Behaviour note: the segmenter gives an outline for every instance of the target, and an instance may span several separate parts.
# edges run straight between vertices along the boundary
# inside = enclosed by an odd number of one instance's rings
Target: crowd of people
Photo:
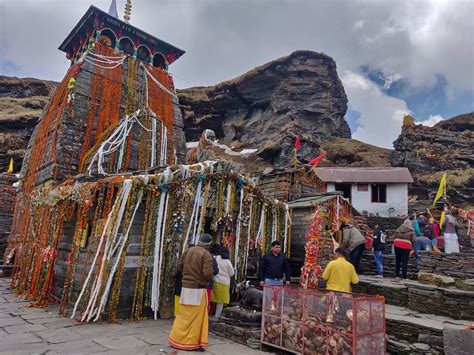
[[[202,234],[197,245],[188,247],[182,256],[177,266],[175,289],[175,320],[168,339],[171,346],[178,349],[203,351],[208,342],[208,321],[212,302],[215,306],[214,317],[219,318],[225,305],[230,304],[231,287],[235,283],[234,276],[235,270],[229,258],[229,249],[219,245],[212,245],[212,237],[208,234]],[[352,292],[351,285],[359,283],[360,262],[366,248],[372,249],[378,277],[383,277],[383,254],[389,239],[387,231],[383,225],[376,224],[369,242],[359,229],[348,223],[343,223],[334,236],[339,246],[335,251],[335,259],[329,262],[322,275],[328,290],[339,292]],[[457,221],[450,211],[445,211],[446,215],[441,228],[432,217],[427,219],[423,214],[413,216],[402,223],[391,236],[392,244],[392,252],[395,256],[395,278],[407,278],[408,261],[411,255],[415,257],[417,268],[421,250],[439,252],[438,247],[442,247],[440,241],[444,240],[444,251],[448,253],[459,252],[457,229]],[[287,258],[282,252],[281,241],[272,241],[270,250],[260,261],[258,275],[260,286],[270,286],[290,284],[290,268]]]

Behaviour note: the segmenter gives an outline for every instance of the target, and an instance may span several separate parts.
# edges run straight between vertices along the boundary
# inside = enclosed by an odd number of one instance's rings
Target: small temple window
[[[149,63],[151,55],[150,52],[146,46],[140,46],[139,48],[138,46],[137,57],[138,59],[146,63]]]
[[[134,47],[133,43],[129,38],[125,37],[120,39],[119,49],[126,54],[133,56],[134,52]]]
[[[113,48],[115,47],[116,39],[115,35],[112,31],[108,29],[105,29],[101,31],[100,35],[99,42],[109,47]]]
[[[153,66],[156,67],[163,69],[165,68],[165,63],[166,61],[164,57],[161,53],[156,53],[154,56],[153,62]]]

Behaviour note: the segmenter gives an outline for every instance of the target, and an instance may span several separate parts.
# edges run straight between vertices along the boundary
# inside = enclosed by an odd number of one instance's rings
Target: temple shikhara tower
[[[33,306],[46,306],[53,301],[61,304],[61,313],[85,321],[94,321],[104,317],[112,321],[118,318],[169,317],[172,313],[174,269],[183,250],[204,232],[211,233],[216,243],[228,246],[239,279],[245,274],[249,254],[267,249],[272,240],[280,239],[288,244],[289,214],[287,205],[265,196],[256,185],[234,172],[231,164],[220,161],[201,161],[191,165],[184,165],[186,152],[182,118],[168,66],[183,55],[184,51],[149,34],[130,24],[130,6],[127,2],[125,21],[118,19],[114,0],[108,13],[91,6],[59,47],[71,62],[71,66],[46,107],[30,140],[22,167],[15,211],[6,255],[14,256],[12,286],[18,294],[33,301]]]

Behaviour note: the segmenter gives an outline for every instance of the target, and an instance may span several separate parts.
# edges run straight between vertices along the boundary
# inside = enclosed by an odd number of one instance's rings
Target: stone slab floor
[[[183,352],[172,349],[167,342],[167,337],[172,324],[172,320],[147,320],[136,322],[122,321],[118,324],[110,324],[105,322],[95,323],[81,323],[58,315],[58,305],[52,305],[45,309],[28,307],[29,303],[16,296],[9,288],[10,278],[0,278],[0,354],[72,354],[76,353],[148,354],[198,354],[194,352]],[[263,353],[238,344],[224,338],[209,334],[209,346],[206,353],[211,354],[243,354],[250,355]]]

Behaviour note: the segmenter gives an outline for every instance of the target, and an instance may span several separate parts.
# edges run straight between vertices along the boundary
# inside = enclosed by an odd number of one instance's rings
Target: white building
[[[344,197],[348,198],[353,206],[359,211],[366,211],[370,214],[378,215],[382,217],[393,217],[397,216],[408,215],[408,184],[413,182],[412,176],[407,168],[346,168],[318,167],[313,169],[318,178],[322,181],[325,191],[329,192],[334,191],[339,191],[343,192]]]

